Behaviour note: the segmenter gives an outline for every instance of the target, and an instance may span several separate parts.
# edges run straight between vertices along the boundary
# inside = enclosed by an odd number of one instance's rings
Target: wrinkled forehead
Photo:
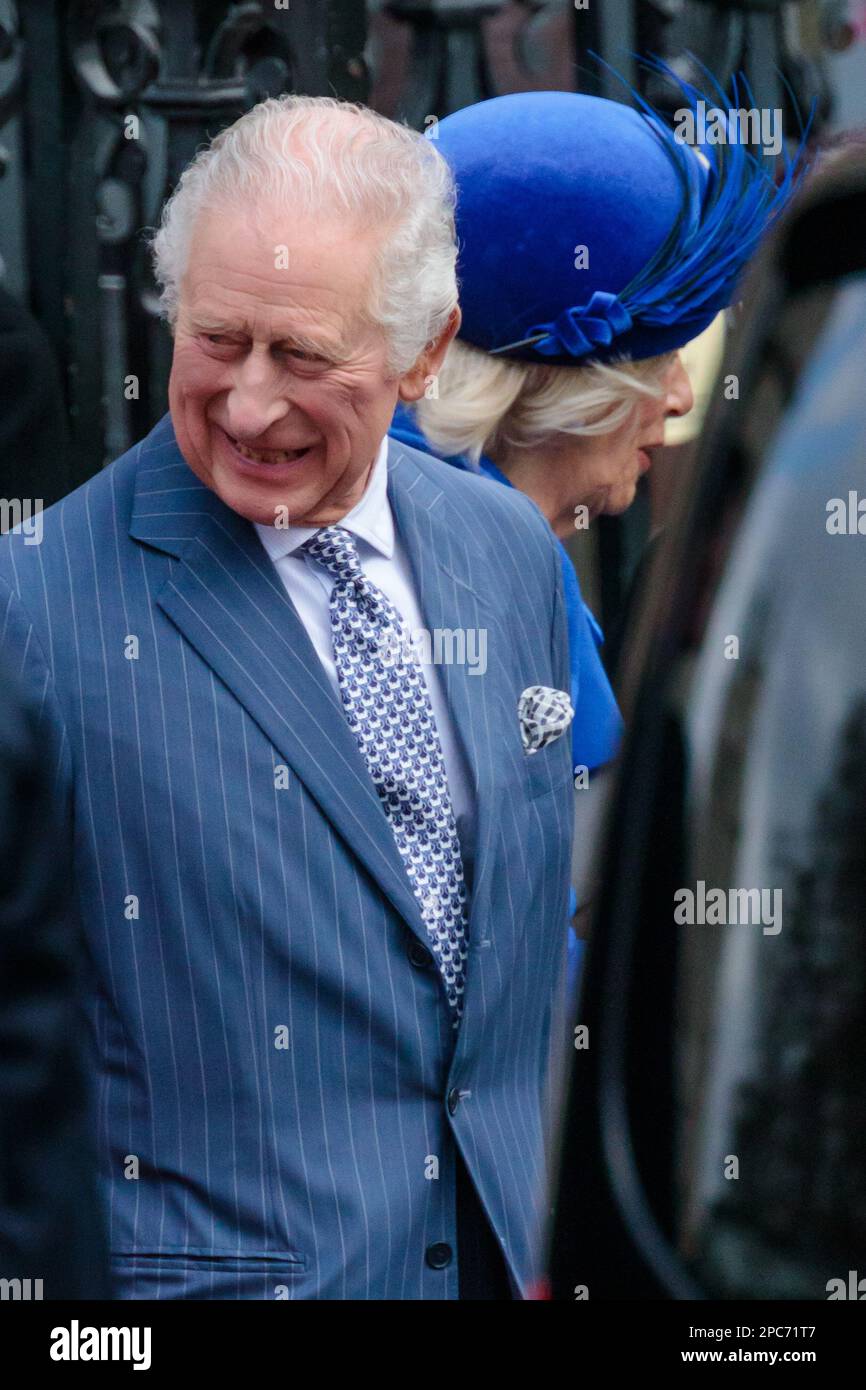
[[[358,228],[337,217],[295,216],[272,206],[203,209],[192,231],[188,260],[181,288],[182,308],[224,328],[233,320],[238,331],[276,335],[316,325],[335,348],[366,322],[382,231]]]

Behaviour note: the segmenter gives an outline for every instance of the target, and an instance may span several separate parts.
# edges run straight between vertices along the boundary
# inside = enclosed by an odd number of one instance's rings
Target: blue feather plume
[[[731,101],[706,67],[699,64],[725,116],[726,142],[704,145],[701,151],[710,165],[706,188],[701,196],[702,177],[693,147],[679,141],[662,115],[611,66],[598,57],[598,61],[622,82],[671,162],[683,190],[682,210],[668,237],[645,268],[616,296],[635,321],[657,325],[704,320],[708,311],[728,304],[740,274],[763,236],[789,202],[807,167],[805,148],[814,113],[814,105],[794,156],[784,155],[784,170],[778,185],[755,156],[737,137],[738,131],[727,112],[739,110],[741,90],[753,107],[751,88],[744,76],[733,78]],[[672,80],[695,117],[705,95],[675,72],[662,60],[654,56],[637,60],[645,70]]]

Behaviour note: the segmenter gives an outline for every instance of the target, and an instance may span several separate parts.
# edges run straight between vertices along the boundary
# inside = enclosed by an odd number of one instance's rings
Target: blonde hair
[[[675,354],[671,353],[638,362],[628,361],[572,367],[537,365],[496,357],[457,339],[451,345],[436,381],[438,396],[419,400],[414,408],[418,424],[433,448],[447,456],[461,454],[477,465],[482,452],[494,456],[508,450],[528,448],[559,432],[588,437],[609,433],[626,422],[642,398],[663,396],[663,377]]]

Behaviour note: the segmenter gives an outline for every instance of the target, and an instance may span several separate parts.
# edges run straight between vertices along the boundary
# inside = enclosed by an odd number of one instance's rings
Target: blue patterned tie
[[[412,648],[406,623],[385,594],[364,575],[352,533],[333,524],[320,530],[301,549],[335,576],[329,605],[335,663],[346,716],[382,802],[420,908],[434,954],[444,980],[455,1029],[461,1019],[467,950],[467,897],[462,860],[441,745],[425,676]]]

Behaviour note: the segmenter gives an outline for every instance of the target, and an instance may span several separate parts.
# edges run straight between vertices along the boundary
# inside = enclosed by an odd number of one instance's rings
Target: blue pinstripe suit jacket
[[[436,1242],[455,1249],[455,1144],[461,1152],[521,1294],[537,1275],[546,1150],[545,1077],[565,950],[572,820],[570,741],[564,736],[533,757],[523,753],[517,718],[518,696],[532,683],[568,689],[567,637],[557,550],[546,524],[529,500],[390,441],[389,495],[429,629],[487,629],[487,674],[455,664],[442,667],[452,715],[467,755],[478,803],[465,1012],[455,1045],[439,972],[417,963],[427,936],[390,829],[337,699],[256,531],[196,478],[181,456],[167,414],[145,440],[44,514],[42,543],[31,545],[20,531],[0,539],[1,644],[40,701],[43,745],[73,819],[76,900],[86,928],[94,1114],[117,1293],[120,1297],[453,1299],[458,1296],[457,1261],[431,1268],[424,1254]]]

